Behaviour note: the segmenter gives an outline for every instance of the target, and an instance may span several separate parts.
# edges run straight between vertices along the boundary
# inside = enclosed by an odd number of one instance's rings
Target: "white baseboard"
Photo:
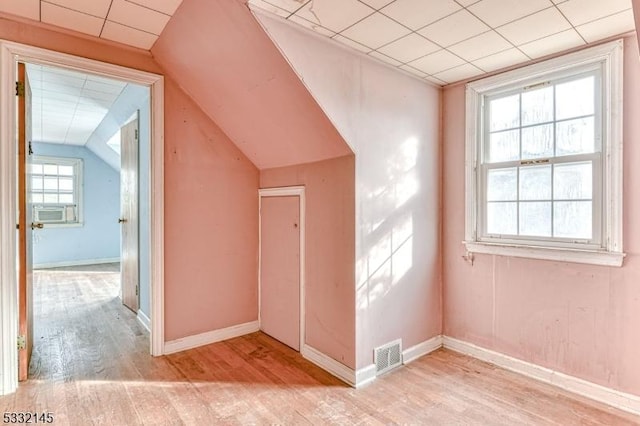
[[[241,324],[186,337],[170,341],[165,342],[163,354],[170,354],[225,340],[237,337],[259,331],[259,325],[258,321],[253,321],[247,323]]]
[[[364,387],[375,380],[377,376],[376,373],[376,367],[375,363],[357,370],[355,374],[356,378],[356,382],[355,387],[358,388]]]
[[[305,344],[303,345],[300,354],[306,359],[348,384],[355,387],[356,385],[356,375],[354,370],[348,367],[325,354],[310,346]]]
[[[141,310],[138,310],[137,315],[137,319],[140,324],[149,332],[151,332],[151,321],[149,317]]]
[[[571,392],[637,415],[640,415],[640,396],[622,392],[544,367],[484,348],[454,338],[443,336],[443,346],[448,349],[491,363],[503,368],[549,384],[553,385]]]
[[[405,349],[402,353],[402,363],[407,364],[442,347],[443,343],[443,339],[442,335],[437,335],[427,340],[409,348]]]
[[[34,269],[44,269],[61,267],[72,266],[79,266],[99,264],[114,263],[120,263],[120,257],[116,257],[114,258],[86,259],[82,260],[77,260],[57,262],[36,264],[32,265]]]

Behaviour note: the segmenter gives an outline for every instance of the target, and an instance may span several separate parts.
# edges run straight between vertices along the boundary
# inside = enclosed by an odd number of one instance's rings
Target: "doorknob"
[[[44,228],[44,224],[42,223],[35,222],[31,223],[31,229],[33,230],[37,228],[38,229],[42,229]]]
[[[118,221],[118,223],[123,223],[127,221],[127,220],[123,218],[119,218]]]

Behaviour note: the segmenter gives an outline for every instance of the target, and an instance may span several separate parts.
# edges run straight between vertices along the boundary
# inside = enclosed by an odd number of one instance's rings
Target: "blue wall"
[[[83,162],[83,225],[79,227],[52,227],[34,231],[33,260],[35,266],[46,264],[113,258],[120,258],[120,226],[118,222],[120,211],[120,174],[85,147],[43,143],[33,143],[34,155],[81,158]]]

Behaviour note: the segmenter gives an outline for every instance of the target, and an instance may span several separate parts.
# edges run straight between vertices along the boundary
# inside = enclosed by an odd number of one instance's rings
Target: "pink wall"
[[[257,170],[229,139],[169,77],[165,86],[165,103],[168,110],[165,117],[165,270],[166,280],[165,291],[166,339],[169,340],[257,320],[258,181],[259,175]]]
[[[355,288],[354,277],[355,253],[354,240],[355,218],[355,160],[353,155],[308,164],[264,170],[260,174],[260,186],[264,188],[281,186],[306,185],[306,340],[308,344],[351,368],[355,368]]]
[[[304,83],[355,153],[355,265],[355,289],[357,368],[364,368],[373,362],[373,348],[401,337],[405,349],[441,333],[442,323],[440,265],[440,211],[439,207],[440,171],[439,122],[440,90],[416,78],[406,76],[363,55],[357,54],[323,38],[262,15],[258,18],[301,78]]]
[[[350,154],[348,147],[254,18],[243,0],[184,0],[151,50],[159,63],[221,128],[259,169],[311,162]]]
[[[486,255],[477,255],[473,266],[463,260],[464,249],[461,242],[464,238],[465,93],[463,84],[445,89],[443,106],[444,194],[443,232],[444,334],[618,390],[640,394],[640,340],[637,335],[640,324],[640,194],[640,169],[636,165],[640,158],[640,123],[637,119],[640,115],[640,64],[636,37],[625,38],[624,99],[624,246],[627,256],[623,268],[614,268]]]
[[[639,43],[640,41],[640,0],[632,0],[632,5],[634,13],[635,21],[636,35],[638,39]]]
[[[257,205],[258,171],[225,135],[171,79],[165,79],[165,275],[166,340],[169,340],[257,319]],[[0,38],[116,64],[159,73],[160,68],[147,52],[68,32],[59,32],[44,24],[30,24],[0,18]]]

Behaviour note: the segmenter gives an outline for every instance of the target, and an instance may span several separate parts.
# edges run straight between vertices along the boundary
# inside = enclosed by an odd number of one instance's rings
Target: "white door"
[[[267,334],[296,350],[300,351],[300,229],[300,196],[295,196],[261,197],[261,243],[260,251],[261,255],[260,272],[260,317],[261,329]]]
[[[138,254],[139,246],[138,235],[139,231],[138,226],[139,221],[138,216],[138,120],[136,119],[121,127],[121,215],[119,219],[121,226],[121,273],[122,303],[137,314],[139,306],[139,271]]]

